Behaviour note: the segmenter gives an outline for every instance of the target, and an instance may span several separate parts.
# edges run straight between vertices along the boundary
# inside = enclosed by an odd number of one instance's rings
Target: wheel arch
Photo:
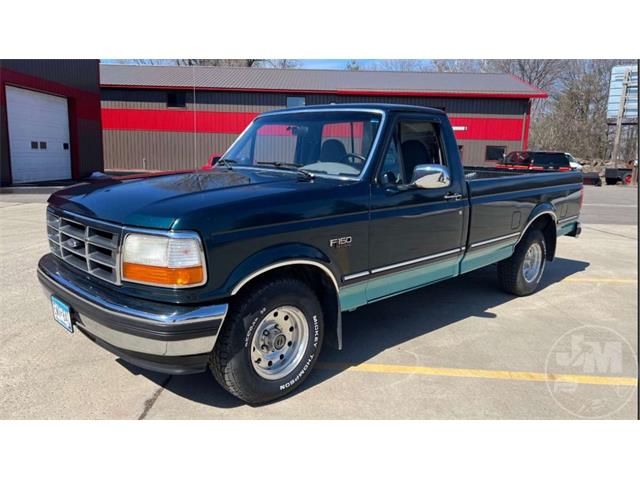
[[[530,214],[526,225],[522,231],[516,243],[516,246],[532,228],[541,230],[545,238],[546,248],[546,259],[551,262],[555,257],[557,238],[557,216],[553,207],[551,204],[546,203],[537,206]]]
[[[267,255],[259,255],[262,261],[250,260],[251,268],[243,268],[244,273],[236,276],[237,280],[233,282],[230,293],[231,297],[241,296],[243,292],[260,282],[268,281],[272,277],[284,275],[299,279],[310,285],[318,297],[322,306],[325,326],[325,339],[327,343],[338,349],[342,349],[342,322],[339,295],[339,284],[336,275],[330,266],[329,259],[319,252],[312,252],[297,245],[298,256],[291,256],[291,249],[282,250],[283,255],[279,258],[275,258],[271,253]],[[283,254],[286,250],[289,254]]]

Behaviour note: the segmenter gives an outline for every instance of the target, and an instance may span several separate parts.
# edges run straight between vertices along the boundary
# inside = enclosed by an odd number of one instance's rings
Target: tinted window
[[[485,161],[501,161],[506,151],[506,147],[502,146],[486,146],[486,152]]]
[[[533,165],[542,167],[547,168],[552,168],[569,167],[569,161],[566,156],[562,153],[534,153]]]
[[[531,154],[527,152],[510,152],[504,160],[504,164],[517,164],[515,165],[529,164],[531,161]]]

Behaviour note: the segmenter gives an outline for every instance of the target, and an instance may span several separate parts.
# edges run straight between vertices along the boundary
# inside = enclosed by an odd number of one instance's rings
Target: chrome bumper
[[[212,351],[228,309],[228,304],[201,306],[187,306],[159,303],[127,297],[105,296],[104,292],[90,286],[85,288],[70,280],[59,267],[58,260],[49,254],[42,258],[38,267],[38,277],[47,297],[54,295],[68,304],[71,308],[73,324],[90,337],[110,350],[123,351],[128,359],[136,354],[143,354],[146,368],[150,368],[148,364],[161,357],[171,362],[168,357],[180,357],[207,354]]]

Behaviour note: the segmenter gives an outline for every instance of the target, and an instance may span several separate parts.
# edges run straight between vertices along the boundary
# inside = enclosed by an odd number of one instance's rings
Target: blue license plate
[[[52,295],[51,299],[54,319],[68,331],[73,334],[73,327],[71,319],[70,307],[59,299]]]

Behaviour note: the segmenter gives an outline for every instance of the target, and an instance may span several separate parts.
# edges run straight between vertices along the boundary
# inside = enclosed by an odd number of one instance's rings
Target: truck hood
[[[123,177],[109,177],[101,180],[79,184],[56,192],[49,199],[49,203],[54,207],[89,217],[124,225],[152,228],[170,229],[181,215],[201,208],[205,205],[213,206],[227,204],[237,200],[265,196],[284,189],[292,189],[297,190],[310,181],[297,172],[250,169],[213,169],[207,171],[201,170],[176,173],[152,174]]]

